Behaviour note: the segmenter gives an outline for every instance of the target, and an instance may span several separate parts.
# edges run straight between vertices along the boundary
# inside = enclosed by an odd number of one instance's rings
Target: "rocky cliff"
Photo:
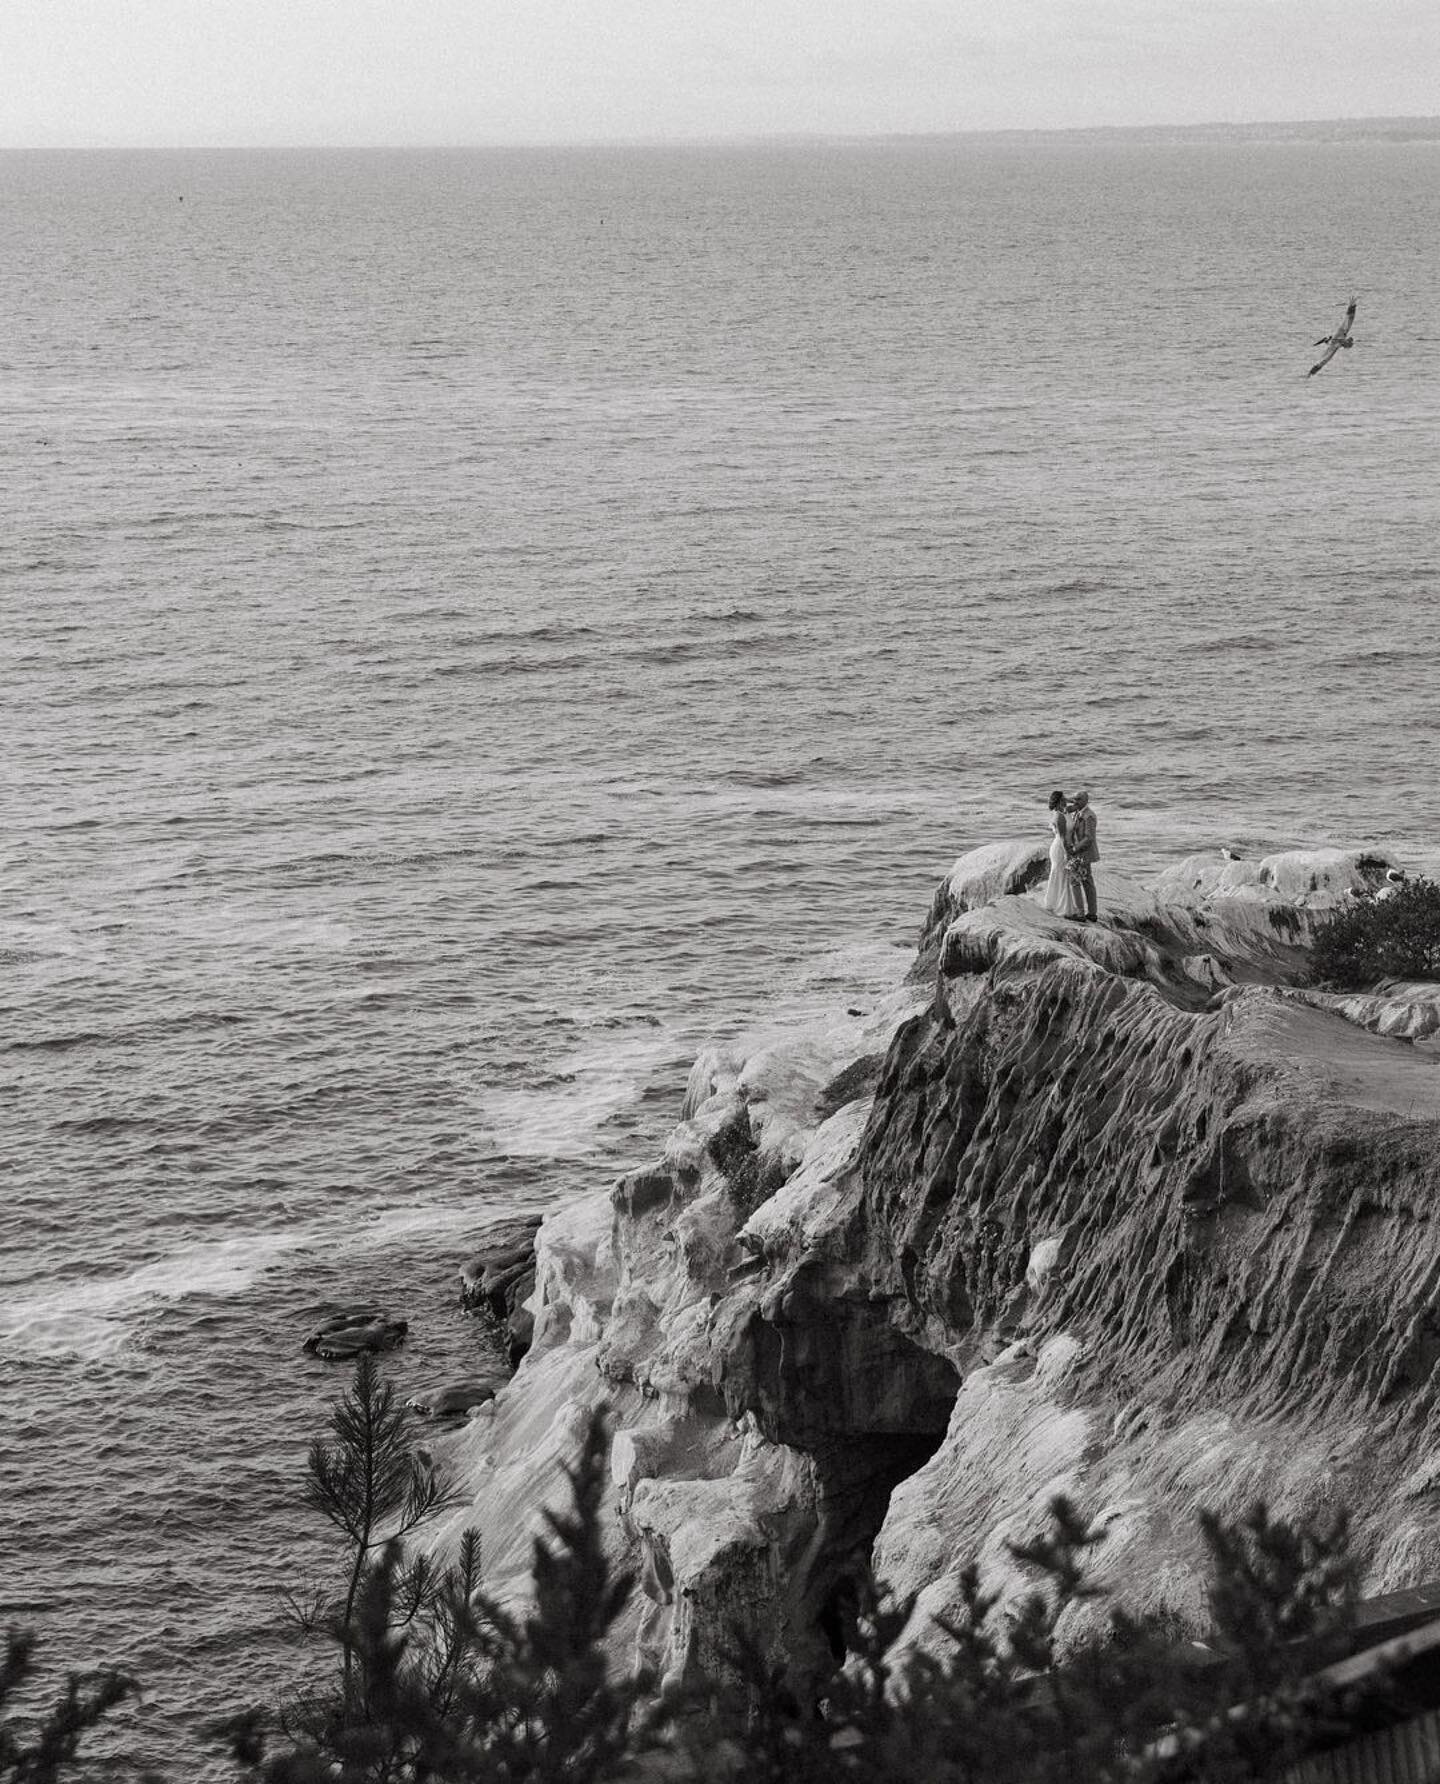
[[[1389,986],[1344,999],[1303,989],[1307,941],[1318,916],[1383,884],[1386,860],[1334,850],[1183,862],[1146,889],[1102,873],[1099,925],[1052,919],[1032,894],[1046,870],[1040,851],[1003,843],[964,856],[937,892],[907,984],[872,1012],[696,1061],[680,1122],[655,1164],[547,1218],[538,1239],[534,1343],[513,1381],[457,1440],[469,1501],[455,1521],[479,1523],[493,1581],[522,1579],[535,1508],[558,1490],[556,1468],[588,1406],[605,1399],[614,1412],[614,1542],[641,1579],[627,1639],[670,1674],[714,1663],[741,1622],[803,1673],[843,1652],[847,1584],[864,1559],[919,1604],[906,1640],[925,1641],[972,1555],[1001,1592],[1020,1589],[1006,1543],[1034,1534],[1059,1490],[1107,1527],[1100,1565],[1123,1598],[1193,1625],[1202,1610],[1196,1510],[1238,1511],[1260,1495],[1291,1516],[1347,1504],[1376,1591],[1440,1574],[1440,986]]]

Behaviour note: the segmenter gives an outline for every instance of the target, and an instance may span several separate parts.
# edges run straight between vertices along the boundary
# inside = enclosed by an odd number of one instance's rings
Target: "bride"
[[[1051,817],[1050,873],[1043,900],[1046,911],[1066,918],[1084,917],[1086,908],[1083,895],[1075,875],[1071,872],[1067,850],[1069,820],[1065,795],[1059,790],[1052,792],[1048,804]]]

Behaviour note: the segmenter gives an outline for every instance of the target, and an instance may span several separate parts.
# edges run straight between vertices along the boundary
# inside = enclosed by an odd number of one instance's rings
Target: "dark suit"
[[[1087,805],[1076,812],[1070,822],[1068,850],[1085,897],[1088,918],[1093,921],[1097,918],[1097,897],[1093,874],[1093,863],[1100,858],[1097,839],[1098,825],[1094,811]]]

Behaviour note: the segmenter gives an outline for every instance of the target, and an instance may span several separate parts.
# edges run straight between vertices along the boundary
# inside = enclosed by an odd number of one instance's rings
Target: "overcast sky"
[[[796,133],[883,133],[1428,114],[1440,110],[1440,0],[0,0],[0,146],[177,144],[407,144],[577,141]]]

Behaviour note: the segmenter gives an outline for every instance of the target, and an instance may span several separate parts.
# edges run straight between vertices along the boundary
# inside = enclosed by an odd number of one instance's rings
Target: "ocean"
[[[1421,864],[1440,847],[1433,694],[1440,646],[1440,144],[1428,140],[1177,138],[1145,133],[587,150],[0,154],[0,761],[6,808],[1,842],[0,1619],[37,1628],[55,1668],[119,1662],[146,1685],[108,1743],[113,1759],[221,1776],[204,1722],[291,1686],[310,1662],[285,1634],[281,1590],[324,1573],[330,1550],[299,1500],[306,1448],[347,1377],[299,1348],[321,1303],[377,1299],[412,1326],[387,1366],[401,1391],[466,1373],[478,1339],[455,1305],[455,1271],[488,1219],[597,1188],[656,1153],[699,1045],[877,995],[903,974],[935,882],[966,847],[1044,829],[1050,787],[1091,789],[1107,860],[1141,875],[1190,850],[1371,842]],[[1304,376],[1354,295],[1356,347]]]

